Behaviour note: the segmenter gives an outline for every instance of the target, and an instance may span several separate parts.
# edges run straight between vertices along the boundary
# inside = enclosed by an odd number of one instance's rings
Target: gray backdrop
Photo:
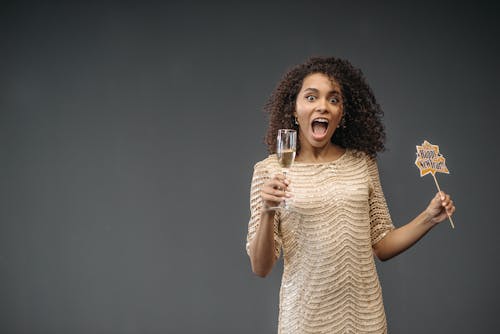
[[[131,1],[120,3],[53,2],[49,3],[3,2],[0,7],[0,333],[271,333],[276,332],[281,262],[265,280],[252,275],[244,247],[248,217],[248,193],[253,164],[267,155],[263,140],[267,122],[261,108],[285,70],[313,55],[333,55],[346,58],[363,70],[385,112],[389,149],[378,157],[383,185],[395,225],[402,226],[423,210],[436,190],[431,176],[420,178],[414,165],[415,147],[426,139],[441,146],[452,175],[437,175],[442,188],[452,193],[456,202],[455,231],[445,221],[413,248],[393,260],[378,264],[390,333],[492,333],[497,322],[499,242],[497,199],[499,185],[498,133],[499,111],[499,4],[450,4],[359,1],[264,2],[164,3]]]

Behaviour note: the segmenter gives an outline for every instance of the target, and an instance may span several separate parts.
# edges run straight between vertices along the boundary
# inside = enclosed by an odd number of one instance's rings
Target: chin
[[[320,141],[316,140],[313,139],[310,143],[311,145],[312,146],[316,148],[322,148],[326,146],[330,143],[331,143],[331,138],[327,138],[329,139],[324,139]]]

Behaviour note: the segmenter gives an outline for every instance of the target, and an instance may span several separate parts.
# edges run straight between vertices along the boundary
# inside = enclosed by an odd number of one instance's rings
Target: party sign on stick
[[[426,140],[425,140],[421,146],[416,145],[417,151],[417,157],[415,163],[420,171],[420,176],[422,177],[428,174],[432,174],[434,180],[436,185],[439,192],[441,192],[439,185],[435,176],[437,172],[449,174],[449,170],[446,166],[445,159],[442,154],[439,153],[439,145],[433,145]],[[454,229],[454,224],[451,216],[447,213],[451,225]]]

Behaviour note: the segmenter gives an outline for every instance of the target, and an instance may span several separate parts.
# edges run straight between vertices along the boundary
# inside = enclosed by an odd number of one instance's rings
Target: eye
[[[316,100],[316,97],[312,95],[307,95],[309,96],[306,96],[307,101],[312,102]]]
[[[342,104],[342,99],[340,97],[336,96],[330,98],[330,103],[334,105],[335,105],[339,106],[338,105]]]

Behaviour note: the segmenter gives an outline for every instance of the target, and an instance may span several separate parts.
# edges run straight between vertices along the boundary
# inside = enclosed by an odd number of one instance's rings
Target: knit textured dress
[[[288,201],[291,211],[277,211],[274,222],[275,257],[279,257],[282,249],[284,261],[284,269],[281,283],[278,334],[301,333],[388,333],[381,288],[377,274],[372,246],[379,241],[390,231],[394,229],[380,183],[376,161],[361,152],[348,149],[341,157],[332,162],[318,163],[294,162],[287,175],[291,182],[293,198]],[[281,171],[275,154],[255,164],[250,197],[251,217],[249,222],[246,248],[249,253],[249,245],[258,230],[263,203],[259,192],[265,181]]]

